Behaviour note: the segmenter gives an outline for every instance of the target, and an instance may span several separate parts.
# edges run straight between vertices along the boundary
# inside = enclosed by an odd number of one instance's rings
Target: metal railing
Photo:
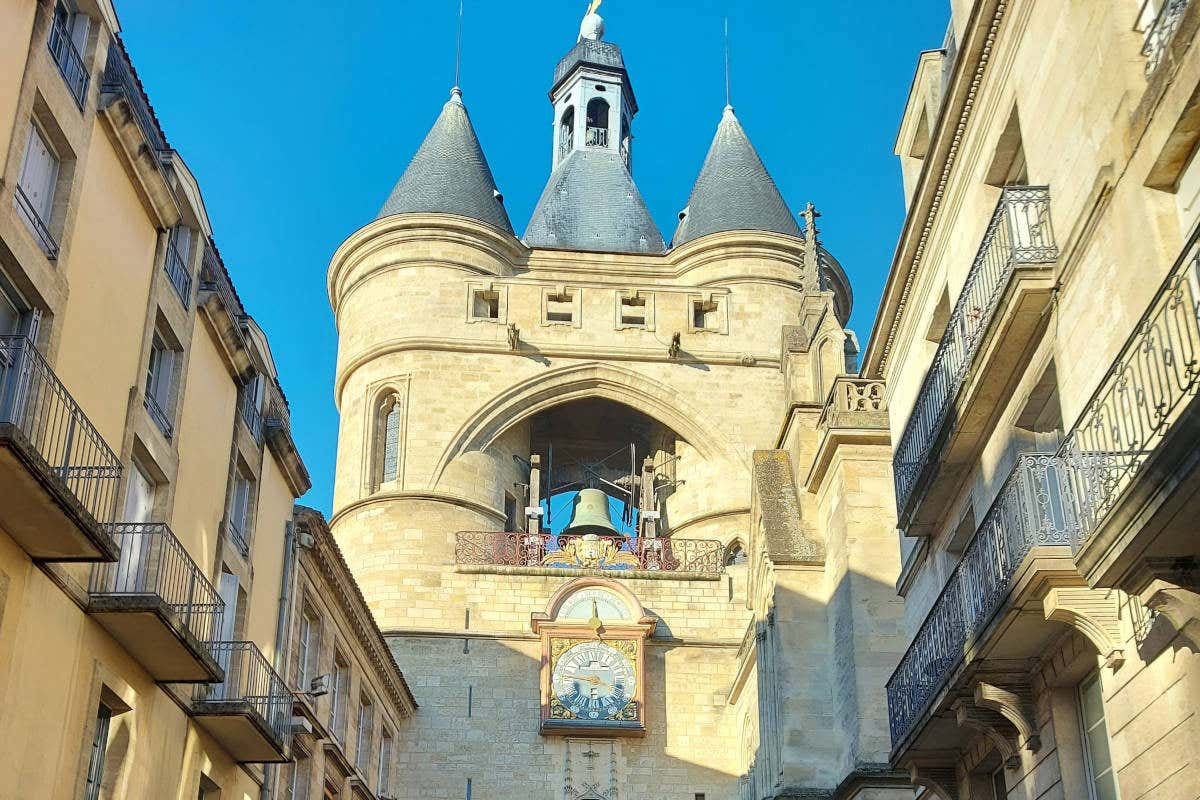
[[[1075,548],[1082,546],[1121,499],[1147,460],[1171,429],[1173,424],[1200,387],[1200,233],[1186,246],[1063,443],[1060,453],[1071,467],[1073,497],[1080,522]]]
[[[101,91],[119,94],[124,96],[143,135],[153,150],[162,151],[171,149],[151,108],[148,100],[127,59],[123,46],[118,42],[109,48],[101,83]]]
[[[72,42],[69,32],[57,24],[51,24],[47,42],[49,51],[70,91],[80,109],[84,108],[90,77],[83,59]]]
[[[275,740],[280,750],[286,752],[290,738],[290,727],[294,697],[285,682],[254,643],[246,641],[222,642],[211,642],[210,647],[215,659],[224,671],[225,680],[219,683],[196,685],[193,696],[193,708],[206,713],[223,711],[231,704],[244,704],[247,708],[230,713],[241,713],[246,709],[256,714]]]
[[[89,587],[91,595],[110,597],[158,597],[171,607],[179,621],[195,640],[207,644],[218,637],[224,612],[224,604],[218,593],[167,525],[160,523],[117,523],[108,527],[120,549],[120,558],[116,563],[94,564]]]
[[[30,229],[38,240],[40,246],[50,260],[57,259],[59,248],[46,223],[41,218],[33,203],[26,194],[20,183],[17,183],[14,198],[14,203],[18,211],[26,221]]]
[[[164,262],[164,269],[182,302],[185,308],[189,307],[191,294],[192,280],[188,266],[184,258],[174,243],[169,241],[166,250],[166,254]]]
[[[1070,545],[1075,525],[1061,459],[1051,454],[1022,454],[944,587],[887,684],[890,728],[893,745],[901,740],[945,684],[956,665],[963,659],[965,645],[984,629],[1011,590],[1012,581],[1024,559],[1035,546]]]
[[[574,131],[573,126],[565,127],[560,131],[559,152],[560,159],[566,157],[570,153],[574,146]]]
[[[64,487],[98,523],[114,520],[122,471],[121,463],[28,337],[14,335],[0,336],[0,425],[13,426],[18,436],[43,460],[46,475]]]
[[[261,443],[263,435],[263,416],[255,400],[254,394],[242,386],[239,390],[239,406],[241,419],[256,441]]]
[[[1050,220],[1050,197],[1047,187],[1007,187],[1003,191],[920,390],[908,421],[895,451],[893,463],[897,508],[906,509],[923,469],[929,463],[933,446],[995,313],[1006,285],[1016,266],[1022,264],[1054,263],[1058,255]]]
[[[161,432],[165,438],[169,439],[173,437],[173,424],[168,414],[159,404],[152,394],[147,393],[144,398],[144,405],[149,415]]]
[[[616,536],[594,537],[565,534],[534,534],[519,532],[488,532],[470,531],[456,533],[455,564],[481,566],[540,567],[548,568],[657,571],[712,575],[721,575],[724,567],[724,547],[720,541],[665,538],[643,538]]]
[[[585,131],[585,145],[591,147],[608,147],[608,129],[601,127],[587,127]]]
[[[1181,23],[1190,0],[1165,0],[1152,21],[1145,30],[1142,54],[1146,57],[1145,71],[1148,76],[1155,72],[1164,59],[1170,45]]]

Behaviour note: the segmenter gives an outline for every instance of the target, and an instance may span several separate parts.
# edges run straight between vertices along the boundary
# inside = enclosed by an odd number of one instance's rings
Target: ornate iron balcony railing
[[[608,147],[608,129],[601,127],[587,127],[585,133],[585,145],[591,147]]]
[[[240,415],[244,423],[256,441],[261,444],[263,433],[263,417],[253,394],[244,387],[239,390],[239,401]]]
[[[233,705],[243,706],[240,710],[253,712],[273,737],[281,752],[286,752],[290,742],[290,727],[294,697],[285,682],[254,643],[246,641],[221,641],[210,644],[215,659],[224,671],[225,680],[219,683],[196,684],[193,695],[193,707],[204,713],[219,713]]]
[[[169,439],[173,437],[173,424],[168,414],[159,404],[152,394],[146,394],[144,398],[144,405],[149,415],[161,432],[165,438]]]
[[[1009,278],[1018,264],[1054,263],[1058,255],[1050,220],[1050,197],[1047,187],[1007,187],[1003,191],[919,392],[912,411],[896,449],[893,462],[897,507],[902,510],[907,507],[920,476],[931,457],[934,444],[995,313]]]
[[[68,88],[80,109],[84,108],[90,77],[83,60],[73,43],[68,32],[57,24],[51,24],[47,42],[49,50]]]
[[[956,665],[963,659],[966,644],[984,629],[1009,593],[1014,576],[1027,555],[1035,546],[1070,545],[1075,525],[1060,459],[1051,454],[1029,454],[1020,456],[1014,468],[900,662],[887,684],[890,727],[893,745],[901,740],[946,682]]]
[[[168,242],[164,264],[164,269],[184,306],[186,309],[190,304],[192,279],[186,262],[176,246],[173,242]]]
[[[1147,75],[1152,74],[1161,64],[1178,29],[1190,0],[1165,0],[1151,23],[1146,27],[1142,52],[1146,58],[1145,71]]]
[[[43,460],[42,469],[46,477],[61,484],[96,522],[109,522],[114,518],[122,472],[120,461],[29,339],[23,336],[0,335],[0,426],[8,426]]]
[[[1066,438],[1060,452],[1071,467],[1073,496],[1080,522],[1075,548],[1082,546],[1121,499],[1145,463],[1171,429],[1173,424],[1200,387],[1200,234],[1189,242]]]
[[[471,531],[456,533],[456,564],[463,565],[538,568],[591,569],[619,571],[639,570],[714,575],[721,575],[724,563],[724,547],[720,541],[665,538],[607,537],[588,538],[578,535],[534,534],[518,532],[485,532]]]
[[[167,525],[160,523],[117,523],[108,527],[120,549],[120,559],[114,563],[97,564],[93,568],[89,588],[91,594],[108,597],[159,598],[171,608],[182,625],[197,642],[209,643],[218,637],[224,612],[224,604],[218,593]]]
[[[41,217],[35,206],[19,183],[17,183],[14,198],[14,204],[18,211],[25,220],[28,226],[37,239],[40,246],[49,260],[55,260],[59,252],[59,247],[52,235],[46,222]]]
[[[563,129],[560,136],[559,149],[559,153],[560,159],[566,157],[570,153],[574,146],[574,129],[569,127]]]

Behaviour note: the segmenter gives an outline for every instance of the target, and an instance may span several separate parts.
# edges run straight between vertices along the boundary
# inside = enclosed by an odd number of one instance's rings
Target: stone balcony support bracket
[[[1200,561],[1194,558],[1166,558],[1145,558],[1134,581],[1137,593],[1145,607],[1167,619],[1193,652],[1200,652]]]
[[[922,788],[940,800],[959,800],[958,782],[956,776],[955,762],[952,756],[942,757],[931,756],[927,757],[913,757],[908,760],[908,766],[911,782],[914,787]]]
[[[1124,662],[1124,653],[1121,646],[1120,611],[1117,592],[1110,590],[1071,587],[1071,588],[1051,588],[1043,600],[1045,619],[1065,623],[1083,634],[1096,648],[1107,667],[1117,669]]]
[[[1018,746],[1035,754],[1041,747],[1040,736],[1035,724],[1030,690],[1028,686],[1006,688],[984,681],[978,681],[974,689],[974,699],[975,705],[995,712],[1006,720],[1015,730]]]
[[[1009,725],[998,712],[976,705],[972,698],[964,697],[954,701],[953,707],[959,726],[982,733],[994,747],[1007,768],[1014,769],[1019,766],[1020,761],[1019,748],[1012,737],[1005,732]]]

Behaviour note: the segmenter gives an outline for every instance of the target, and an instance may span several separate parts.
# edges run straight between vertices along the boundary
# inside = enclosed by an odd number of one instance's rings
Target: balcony
[[[598,574],[643,578],[718,579],[724,567],[724,547],[720,541],[665,538],[608,537],[514,532],[472,532],[456,533],[455,557],[458,572],[504,572],[514,574]]]
[[[585,134],[585,145],[589,147],[599,147],[603,148],[608,146],[608,129],[601,127],[586,127]]]
[[[253,642],[213,642],[210,646],[217,663],[224,671],[225,679],[222,683],[199,684],[194,688],[191,715],[238,763],[276,763],[290,760],[290,728],[294,698],[284,682]]]
[[[167,247],[164,268],[172,285],[175,289],[184,307],[188,308],[190,303],[192,280],[187,264],[185,260],[175,244],[171,242]]]
[[[1197,395],[1200,384],[1200,235],[1189,241],[1068,435],[1060,452],[1071,468],[1073,491],[1080,523],[1074,543],[1078,567],[1093,585],[1116,586],[1146,558],[1193,557],[1200,553],[1195,534],[1195,520],[1200,513],[1200,406]]]
[[[257,443],[261,444],[263,440],[263,417],[258,404],[252,391],[248,391],[243,387],[239,392],[239,408],[242,421]]]
[[[94,565],[89,586],[89,611],[157,681],[186,682],[222,681],[223,673],[209,645],[219,633],[225,606],[216,591],[166,524],[119,523],[110,527],[121,550],[118,562]]]
[[[52,234],[47,224],[41,217],[34,204],[18,182],[14,197],[14,204],[20,216],[24,219],[27,226],[36,239],[39,246],[50,260],[55,260],[59,253],[59,247]]]
[[[1042,324],[1054,285],[1053,266],[1058,254],[1051,226],[1049,193],[1045,187],[1005,187],[941,339],[894,454],[893,463],[899,525],[910,536],[930,535],[968,465],[974,462],[1003,404],[1005,390]]]
[[[171,439],[174,433],[173,426],[169,415],[159,404],[152,394],[146,394],[144,398],[144,406],[153,421],[165,438]]]
[[[1147,76],[1152,75],[1165,60],[1171,44],[1183,20],[1184,14],[1191,0],[1164,0],[1156,15],[1145,28],[1142,53],[1146,58],[1145,71]],[[1151,4],[1147,3],[1145,8],[1152,9]]]
[[[21,336],[0,336],[0,499],[0,525],[33,559],[57,561],[114,561],[119,550],[103,524],[114,518],[122,471],[122,464],[28,338]]]
[[[1042,618],[1042,600],[1050,581],[1072,586],[1083,585],[1071,563],[1069,546],[1076,529],[1061,461],[1052,454],[1022,454],[900,662],[887,684],[891,739],[896,750],[920,732],[920,720],[933,717],[939,706],[955,700],[951,687],[965,664],[985,658],[1011,660],[1035,656],[1054,630]],[[924,747],[952,747],[958,733],[953,727],[928,734]],[[1033,604],[1039,613],[1029,614],[1024,606]]]
[[[81,110],[84,108],[90,77],[85,64],[73,43],[68,32],[57,24],[52,24],[47,42],[49,51],[59,70],[70,92]]]

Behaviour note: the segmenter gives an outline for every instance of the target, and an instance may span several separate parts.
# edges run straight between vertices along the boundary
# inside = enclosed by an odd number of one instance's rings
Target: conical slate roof
[[[629,253],[661,253],[666,247],[621,156],[613,152],[598,150],[575,150],[563,160],[550,176],[525,233],[524,240],[527,246],[578,250]]]
[[[674,235],[673,247],[712,233],[737,230],[771,231],[801,237],[800,228],[731,108],[727,106],[711,146]]]
[[[378,214],[377,218],[404,213],[441,213],[458,215],[474,219],[510,233],[513,229],[461,97],[461,92],[455,87],[434,124]]]

